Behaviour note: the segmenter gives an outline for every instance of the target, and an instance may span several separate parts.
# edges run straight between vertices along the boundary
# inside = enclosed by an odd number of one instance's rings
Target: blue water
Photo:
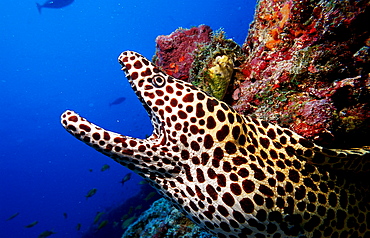
[[[151,59],[155,51],[155,38],[159,35],[167,35],[179,27],[187,28],[201,24],[207,24],[215,30],[221,27],[226,31],[226,35],[242,45],[253,17],[255,0],[238,0],[170,1],[160,0],[134,1],[112,0],[97,1],[77,0],[71,5],[61,9],[42,9],[42,15],[38,13],[34,0],[26,1],[0,1],[0,139],[0,237],[19,238],[36,237],[45,230],[52,230],[57,233],[51,236],[56,238],[79,237],[89,228],[97,212],[113,207],[138,193],[140,177],[135,175],[123,186],[118,182],[130,171],[75,139],[64,130],[59,121],[60,114],[67,109],[72,109],[100,126],[123,134],[142,138],[151,133],[152,128],[146,113],[129,86],[117,62],[117,57],[123,50],[134,50]],[[127,97],[123,103],[109,107],[109,103],[120,97]],[[91,188],[98,188],[97,194],[87,200],[85,196]],[[38,224],[31,228],[23,227],[37,219]],[[111,168],[103,172],[99,170],[105,163]],[[9,221],[5,220],[16,212],[21,214]],[[75,228],[77,223],[83,224],[79,232]],[[68,217],[64,218],[63,213],[67,213]]]

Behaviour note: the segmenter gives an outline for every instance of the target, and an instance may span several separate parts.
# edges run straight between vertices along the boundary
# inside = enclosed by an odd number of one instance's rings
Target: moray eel
[[[66,130],[78,139],[137,173],[144,178],[164,196],[193,221],[219,237],[274,237],[370,237],[370,221],[368,189],[369,147],[345,150],[325,149],[300,136],[292,131],[264,121],[238,114],[233,108],[209,95],[192,85],[167,75],[140,54],[127,50],[119,56],[119,61],[134,91],[148,113],[154,128],[152,135],[145,139],[133,138],[103,129],[69,110],[62,114],[61,121]]]

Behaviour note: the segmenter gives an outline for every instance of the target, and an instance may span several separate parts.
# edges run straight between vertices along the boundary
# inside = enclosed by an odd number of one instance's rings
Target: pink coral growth
[[[341,0],[334,0],[315,2],[307,0],[298,1],[286,0],[278,1],[260,0],[257,8],[255,17],[243,48],[247,56],[247,60],[242,66],[241,71],[245,77],[244,82],[235,91],[233,95],[234,102],[233,106],[237,111],[269,120],[294,130],[298,133],[319,143],[336,145],[354,143],[369,143],[355,140],[363,133],[370,132],[370,115],[366,112],[370,110],[370,81],[369,77],[370,57],[370,34],[363,22],[369,21],[370,17],[368,10],[370,6],[369,1]],[[350,130],[353,137],[347,136]]]
[[[156,47],[155,64],[158,66],[168,74],[180,79],[185,80],[189,79],[189,70],[194,59],[192,52],[200,45],[211,41],[211,35],[212,31],[210,27],[205,25],[201,25],[190,29],[178,29],[174,32],[169,35],[161,35],[156,38]]]

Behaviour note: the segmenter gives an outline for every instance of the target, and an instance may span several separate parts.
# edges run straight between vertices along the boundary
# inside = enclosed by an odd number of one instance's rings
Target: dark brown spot
[[[212,185],[208,184],[206,187],[206,190],[209,195],[210,195],[213,200],[217,200],[218,196],[218,194]]]
[[[172,107],[176,107],[178,103],[178,101],[174,98],[172,98],[170,102],[170,104]]]
[[[236,153],[237,149],[237,148],[234,143],[230,142],[231,141],[228,141],[225,146],[225,149],[228,154],[232,154]]]
[[[212,136],[210,134],[206,134],[208,135],[205,135],[204,140],[204,145],[205,149],[209,149],[213,146],[214,142]]]
[[[210,179],[214,179],[218,176],[217,175],[213,169],[211,168],[210,167],[207,171],[207,174]]]
[[[183,102],[189,102],[190,103],[194,101],[194,94],[193,93],[190,93],[186,94],[183,98]]]
[[[133,68],[139,69],[143,67],[142,63],[138,60],[136,61],[135,61],[133,65],[135,67]]]
[[[230,189],[232,193],[236,195],[240,195],[242,191],[240,185],[237,183],[231,183],[230,185]]]
[[[226,185],[226,179],[225,175],[221,174],[218,174],[217,177],[217,182],[220,187],[225,187]]]
[[[195,197],[195,194],[193,190],[188,186],[186,186],[186,189],[189,195],[193,197],[194,195]]]
[[[194,156],[195,157],[191,157],[193,158],[191,159],[193,164],[197,165],[200,164],[200,161],[198,157]]]
[[[254,171],[254,178],[261,181],[265,179],[266,177],[266,176],[263,171],[254,164],[250,164],[251,169]]]
[[[252,213],[254,210],[254,206],[253,201],[252,201],[248,198],[244,198],[239,202],[241,207],[245,213]]]
[[[221,222],[220,225],[221,229],[225,231],[226,232],[230,232],[230,225],[229,227],[228,223],[224,222]]]
[[[197,178],[198,182],[202,183],[206,181],[205,180],[203,172],[201,169],[197,168],[196,173],[197,171]]]
[[[298,142],[304,147],[307,148],[312,148],[314,145],[312,142],[306,139],[300,138]]]
[[[242,184],[243,190],[247,193],[252,193],[254,191],[255,187],[255,185],[253,181],[246,179],[242,182]]]
[[[105,141],[106,139],[106,141],[110,140],[110,136],[109,133],[105,132],[104,131],[103,137]]]
[[[271,128],[270,128],[267,133],[267,135],[270,139],[274,140],[276,138],[276,134],[274,130]]]
[[[296,183],[298,183],[300,179],[300,177],[299,173],[295,170],[291,170],[293,169],[289,170],[289,174],[288,176],[290,180]]]
[[[178,114],[179,118],[182,119],[186,119],[187,117],[187,115],[184,111],[180,110],[179,109]]]
[[[76,116],[70,116],[68,119],[68,121],[77,122],[78,121],[78,117]]]
[[[249,171],[247,169],[243,168],[242,168],[238,171],[238,175],[242,177],[243,178],[247,177],[249,175]]]
[[[232,133],[234,139],[237,140],[240,134],[240,127],[239,126],[235,126],[234,128],[233,126]]]
[[[193,140],[190,144],[191,148],[195,151],[199,151],[200,150],[200,146],[198,142],[194,141]]]
[[[216,114],[217,117],[220,122],[224,122],[226,119],[225,113],[221,110],[218,110]]]
[[[256,152],[255,148],[256,147],[252,145],[248,145],[247,148],[248,151],[253,154]]]
[[[203,93],[199,92],[197,94],[197,98],[200,100],[204,100],[205,96]]]
[[[245,222],[245,218],[244,218],[243,214],[235,210],[234,209],[232,216],[233,214],[233,216],[239,223],[243,223]]]
[[[184,170],[185,168],[185,173],[188,181],[192,182],[193,180],[192,174],[191,173],[191,169],[189,165],[185,164],[183,166]]]
[[[188,160],[190,156],[189,152],[186,150],[182,150],[181,153],[181,158],[185,160]]]
[[[229,127],[226,125],[224,125],[218,132],[217,130],[216,137],[218,140],[219,141],[223,141],[229,133]]]
[[[198,208],[193,201],[189,201],[191,202],[189,204],[193,211],[198,211],[199,209]]]
[[[214,111],[214,107],[218,105],[218,101],[215,99],[210,99],[210,97],[207,101],[206,106],[207,104],[207,108],[209,112],[213,112]]]
[[[202,165],[206,165],[210,157],[208,153],[204,152],[203,154],[202,152],[201,158],[202,160],[201,161]]]
[[[213,152],[214,159],[219,160],[220,160],[224,157],[224,153],[222,149],[220,147],[216,147],[218,148],[215,148],[214,153]]]
[[[217,209],[220,213],[222,215],[225,217],[226,217],[230,214],[229,213],[225,207],[221,205],[218,205]]]
[[[233,197],[230,193],[226,192],[222,197],[223,202],[230,207],[232,207],[235,203],[235,201]]]
[[[306,195],[306,190],[305,186],[301,185],[297,188],[295,188],[295,198],[296,200],[300,200],[304,198]]]
[[[136,80],[139,76],[137,72],[134,72],[130,75],[132,80]]]
[[[235,120],[234,116],[230,111],[227,116],[230,124],[233,124]]]
[[[261,136],[260,140],[260,144],[266,149],[269,147],[270,143],[269,139],[265,138],[262,138]]]
[[[259,189],[260,192],[265,195],[271,197],[274,195],[273,191],[268,187],[262,184],[260,184]]]
[[[91,136],[96,140],[100,140],[101,137],[99,133],[95,133]]]
[[[223,163],[223,167],[222,167],[224,171],[228,173],[229,172],[232,170],[231,165],[228,161],[227,161]]]
[[[284,173],[280,172],[281,171],[276,171],[276,178],[279,182],[283,182],[285,180],[285,176]]]
[[[245,157],[237,156],[232,159],[232,160],[235,166],[236,165],[238,166],[244,164],[248,162],[246,158]]]
[[[253,199],[257,205],[262,206],[264,203],[264,198],[262,196],[258,194],[254,194]]]
[[[203,117],[205,115],[205,111],[203,109],[203,105],[202,103],[198,103],[196,106],[196,116],[199,118]]]
[[[86,132],[90,132],[91,130],[91,129],[88,125],[82,124],[80,124],[79,127],[80,129],[86,131]]]
[[[209,129],[214,129],[216,127],[216,123],[213,117],[211,116],[210,115],[207,119],[206,127]]]
[[[166,92],[170,94],[172,94],[174,91],[172,87],[168,85],[167,87],[166,85]]]

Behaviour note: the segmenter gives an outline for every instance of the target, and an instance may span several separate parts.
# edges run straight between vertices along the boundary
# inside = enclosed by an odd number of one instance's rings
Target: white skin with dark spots
[[[370,219],[366,219],[369,208],[367,189],[361,184],[342,178],[343,171],[364,172],[368,167],[369,149],[336,150],[326,149],[316,145],[287,129],[256,119],[240,115],[224,103],[208,95],[192,85],[167,75],[138,53],[127,51],[119,55],[119,61],[133,89],[150,116],[154,129],[153,134],[145,140],[121,135],[98,127],[72,111],[65,111],[61,118],[62,124],[73,136],[139,174],[192,220],[219,237],[334,237],[356,235],[360,237],[370,237]]]

